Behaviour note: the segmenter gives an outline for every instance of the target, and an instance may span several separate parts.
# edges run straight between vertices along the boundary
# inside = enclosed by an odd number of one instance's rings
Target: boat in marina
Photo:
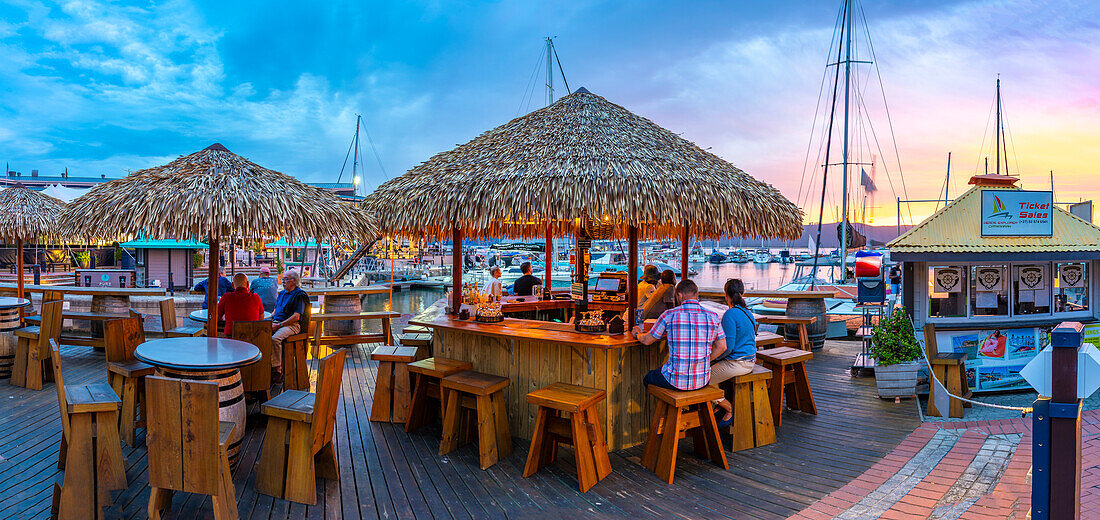
[[[770,251],[765,248],[761,248],[754,251],[752,261],[756,264],[768,264],[772,262],[774,258]]]
[[[719,264],[726,263],[730,261],[728,256],[720,251],[715,249],[708,258],[708,262],[712,264]]]

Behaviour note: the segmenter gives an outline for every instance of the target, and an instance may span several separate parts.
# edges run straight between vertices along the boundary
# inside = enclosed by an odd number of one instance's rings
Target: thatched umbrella
[[[66,204],[60,200],[26,188],[21,183],[14,186],[0,191],[0,240],[10,243],[14,241],[17,251],[16,265],[17,273],[17,298],[23,298],[24,294],[23,266],[23,240],[36,240],[41,238],[58,236],[58,220],[66,208]]]
[[[577,219],[586,217],[611,224],[614,235],[630,237],[634,256],[639,228],[650,238],[679,238],[687,242],[689,235],[700,238],[743,237],[796,239],[802,234],[802,211],[772,186],[755,179],[724,160],[656,124],[582,88],[551,105],[515,119],[449,151],[438,154],[399,177],[382,184],[366,201],[377,215],[383,232],[441,238],[452,234],[458,256],[462,237],[491,237],[530,238],[572,233]],[[631,272],[631,302],[635,301],[636,273]],[[460,293],[460,279],[457,275],[454,294]],[[636,258],[630,258],[632,271],[636,270]]]
[[[355,238],[368,241],[377,235],[377,226],[365,210],[343,201],[330,191],[303,183],[292,177],[260,166],[231,152],[220,144],[214,144],[200,151],[177,159],[165,165],[137,171],[124,178],[101,184],[72,202],[62,218],[62,228],[70,235],[87,238],[114,239],[144,232],[156,237],[210,237],[208,308],[216,309],[219,248],[219,238],[233,236],[285,236],[298,240]],[[209,336],[216,336],[216,319],[208,321]]]

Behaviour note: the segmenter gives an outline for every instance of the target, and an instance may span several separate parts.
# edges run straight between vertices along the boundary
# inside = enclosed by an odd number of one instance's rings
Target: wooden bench
[[[960,396],[967,399],[971,398],[972,392],[969,387],[965,366],[968,357],[966,353],[939,353],[937,344],[934,324],[929,323],[924,326],[925,346],[925,353],[932,368],[932,376],[941,383],[949,394]],[[930,381],[928,404],[926,414],[930,416],[942,417],[942,413],[936,405],[937,386],[934,381]],[[961,419],[964,415],[964,408],[971,404],[953,397],[949,397],[949,417]]]
[[[400,317],[401,313],[385,311],[376,311],[374,312],[346,313],[325,313],[311,314],[310,321],[315,323],[313,349],[312,355],[315,359],[318,355],[318,349],[321,344],[332,345],[345,345],[378,342],[382,342],[386,345],[394,345],[392,332],[391,319]],[[325,336],[321,334],[323,322],[327,320],[359,320],[362,319],[379,319],[382,323],[382,333],[330,336]]]
[[[713,410],[712,401],[723,398],[723,392],[715,386],[708,386],[701,389],[688,391],[673,390],[649,385],[646,390],[658,400],[641,460],[642,465],[669,484],[673,483],[678,451],[679,439],[690,433],[693,437],[695,453],[710,460],[724,469],[730,469],[722,446]]]
[[[788,347],[778,347],[759,351],[756,359],[766,368],[772,371],[772,377],[769,383],[769,399],[775,427],[782,426],[782,403],[785,396],[788,409],[789,408],[816,415],[816,406],[809,383],[804,363],[813,357],[813,353]]]
[[[793,325],[797,326],[799,340],[798,345],[801,350],[810,351],[812,347],[808,333],[808,326],[817,322],[817,316],[805,317],[775,316],[759,316],[756,321],[763,324],[772,324],[788,326]]]
[[[457,448],[460,440],[460,427],[475,421],[478,440],[480,468],[484,470],[494,465],[499,459],[511,454],[513,448],[503,391],[511,383],[508,378],[477,372],[471,370],[448,376],[442,379],[441,388],[444,394],[445,411],[439,455],[445,455]]]
[[[409,408],[408,418],[405,425],[405,432],[410,433],[432,421],[437,411],[439,417],[443,417],[443,404],[440,383],[441,379],[451,375],[472,369],[472,363],[445,358],[431,357],[407,364],[408,370],[413,380],[413,393]]]
[[[127,314],[103,313],[64,310],[62,316],[62,320],[83,320],[101,323],[105,321],[110,320],[130,317],[136,315],[136,311],[132,311]],[[62,334],[60,337],[60,344],[64,345],[81,346],[88,346],[100,349],[105,348],[105,342],[104,338],[100,338],[83,336],[77,336],[69,334]],[[41,315],[24,317],[24,321],[28,324],[38,325],[41,321]]]
[[[735,377],[719,384],[733,408],[734,420],[728,432],[731,436],[731,451],[735,452],[774,443],[776,439],[768,391],[768,382],[772,377],[771,370],[755,364],[752,372]]]
[[[528,393],[526,397],[527,402],[538,406],[536,421],[523,477],[529,477],[555,460],[558,443],[574,446],[575,465],[581,492],[586,492],[595,484],[610,474],[612,470],[607,449],[595,405],[606,398],[606,393],[601,390],[563,383],[555,383],[541,389]],[[571,414],[568,420],[559,415],[563,412]]]
[[[371,421],[402,423],[407,422],[412,392],[408,364],[416,360],[418,351],[415,347],[389,346],[380,346],[375,349],[370,356],[371,360],[378,361],[377,381],[370,416]]]

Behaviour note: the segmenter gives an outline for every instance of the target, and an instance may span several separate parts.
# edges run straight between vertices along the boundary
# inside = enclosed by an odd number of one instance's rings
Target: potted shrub
[[[91,257],[88,251],[79,251],[74,253],[74,258],[76,262],[78,267],[84,269],[89,269],[91,262]]]
[[[895,398],[912,396],[916,394],[917,375],[921,365],[919,361],[923,354],[920,346],[915,337],[912,322],[903,307],[896,307],[892,313],[882,317],[872,330],[870,353],[876,363],[875,372],[879,396],[883,398]]]

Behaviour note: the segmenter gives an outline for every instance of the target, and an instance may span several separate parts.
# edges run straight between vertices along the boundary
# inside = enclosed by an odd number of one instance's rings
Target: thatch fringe
[[[6,243],[13,243],[17,238],[30,241],[54,239],[59,238],[58,220],[66,208],[66,204],[60,200],[29,189],[21,185],[0,190],[0,240]]]
[[[468,238],[543,238],[547,219],[555,223],[556,234],[572,233],[574,219],[585,215],[614,222],[621,237],[629,224],[643,227],[647,238],[679,238],[685,223],[696,238],[743,237],[796,239],[802,232],[802,211],[774,188],[658,125],[582,88],[552,105],[513,120],[451,150],[440,153],[401,176],[382,184],[365,202],[378,217],[383,233],[448,238],[455,223],[461,225]]]

